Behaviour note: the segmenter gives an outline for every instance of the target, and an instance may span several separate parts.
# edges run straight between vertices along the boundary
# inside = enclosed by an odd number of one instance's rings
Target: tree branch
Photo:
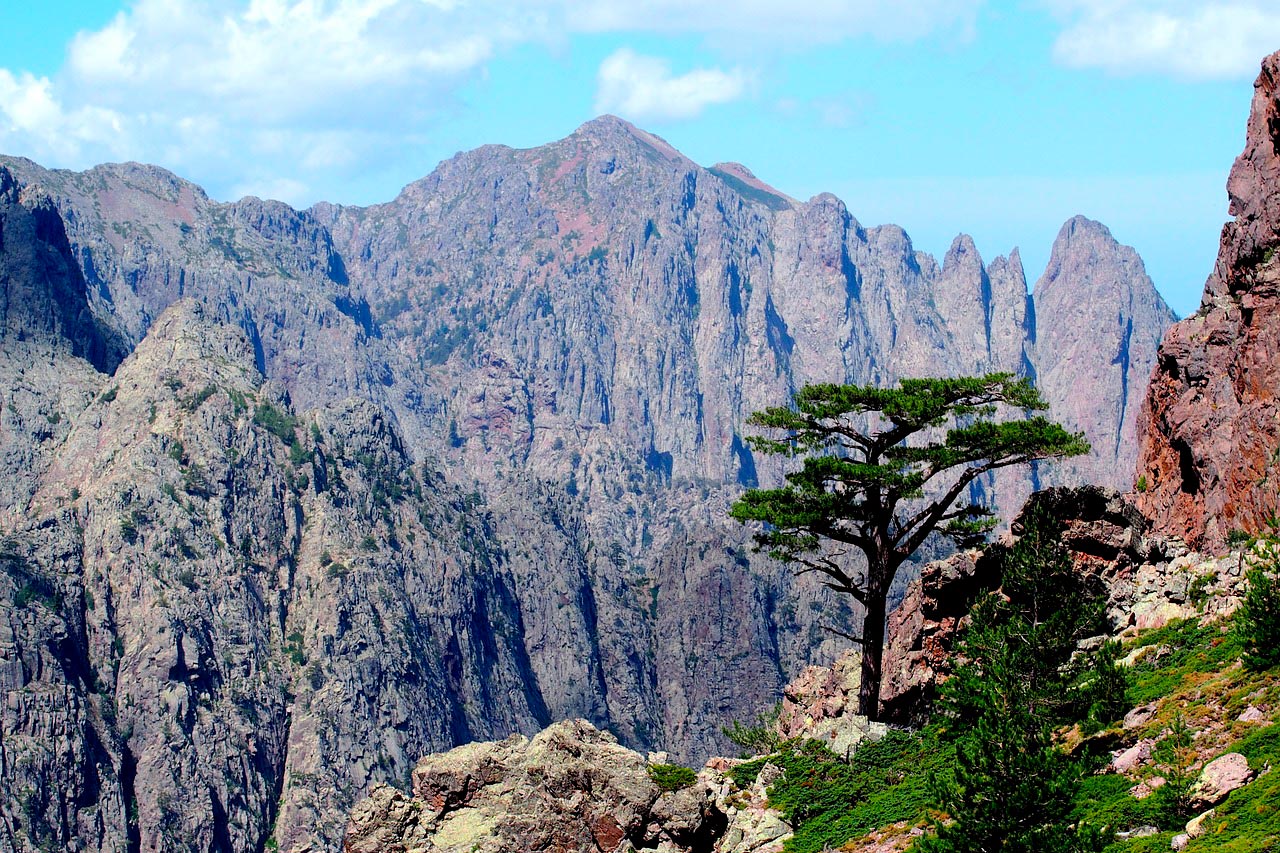
[[[840,630],[832,626],[823,623],[819,623],[820,628],[859,645],[865,648],[866,643],[864,639]]]

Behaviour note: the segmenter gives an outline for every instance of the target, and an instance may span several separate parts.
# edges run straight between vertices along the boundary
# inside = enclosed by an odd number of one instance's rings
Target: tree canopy
[[[786,475],[786,486],[746,491],[730,510],[738,521],[764,523],[756,535],[757,548],[806,572],[819,572],[828,587],[851,596],[865,608],[864,627],[857,640],[863,649],[860,713],[877,716],[886,598],[896,572],[936,531],[964,544],[974,544],[995,524],[990,509],[968,498],[971,485],[984,474],[1001,468],[1089,452],[1085,438],[1042,416],[1026,416],[1048,406],[1029,380],[1004,372],[975,377],[902,379],[896,388],[829,384],[808,385],[796,392],[790,406],[772,407],[753,414],[748,423],[768,432],[748,439],[756,452],[802,458],[800,467]],[[866,566],[856,566],[847,559],[852,549],[864,554]],[[1020,417],[998,418],[1003,411]]]

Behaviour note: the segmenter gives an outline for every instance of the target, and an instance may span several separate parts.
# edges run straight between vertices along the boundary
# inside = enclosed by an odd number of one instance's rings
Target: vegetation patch
[[[692,769],[678,765],[666,764],[649,764],[648,769],[649,776],[661,790],[667,792],[677,791],[692,786],[696,781],[696,774]]]
[[[741,764],[730,770],[730,776],[741,789],[752,784],[765,764],[773,764],[785,772],[768,790],[769,804],[782,812],[785,818],[796,830],[785,849],[791,853],[819,853],[897,821],[921,822],[928,814],[930,776],[954,761],[954,748],[940,739],[937,728],[930,727],[918,732],[893,730],[879,742],[862,744],[847,762],[818,741],[786,742],[780,752]]]
[[[254,422],[277,437],[286,444],[291,445],[295,443],[295,431],[297,423],[296,419],[280,408],[269,402],[263,402],[257,406],[254,412]]]

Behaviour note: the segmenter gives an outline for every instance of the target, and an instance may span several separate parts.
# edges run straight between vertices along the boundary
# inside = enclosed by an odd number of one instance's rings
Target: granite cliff
[[[1276,257],[1280,241],[1280,53],[1265,58],[1255,86],[1244,151],[1233,165],[1227,186],[1233,220],[1223,227],[1218,258],[1197,313],[1172,327],[1161,346],[1139,426],[1144,434],[1137,472],[1137,504],[1161,529],[1206,549],[1219,550],[1237,530],[1248,534],[1274,529],[1280,508],[1274,477],[1280,468],[1280,411],[1275,393],[1280,384],[1280,262]]]
[[[798,203],[731,163],[704,170],[650,134],[606,116],[553,144],[523,152],[495,145],[457,156],[384,206],[301,210],[252,198],[225,205],[162,169],[126,163],[73,174],[6,157],[0,164],[0,536],[0,681],[6,694],[0,733],[6,799],[0,819],[14,848],[256,850],[336,850],[349,806],[374,781],[406,784],[418,755],[580,716],[637,748],[662,746],[684,761],[723,749],[718,726],[772,704],[803,665],[836,656],[841,644],[820,626],[855,619],[843,603],[746,550],[746,533],[724,519],[726,505],[743,485],[779,475],[744,444],[744,417],[809,381],[889,382],[900,376],[1002,369],[1039,376],[1058,416],[1089,432],[1097,452],[1077,470],[983,484],[992,501],[1014,508],[1035,482],[1129,470],[1132,397],[1169,315],[1134,256],[1096,222],[1067,223],[1033,298],[1016,253],[984,265],[971,239],[959,237],[941,263],[915,249],[900,227],[864,227],[831,195]]]

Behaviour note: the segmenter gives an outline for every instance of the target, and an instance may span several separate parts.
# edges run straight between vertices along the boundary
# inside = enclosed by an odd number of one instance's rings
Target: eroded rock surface
[[[1137,473],[1137,503],[1160,531],[1183,538],[1194,547],[1220,552],[1233,530],[1257,533],[1276,511],[1274,480],[1280,465],[1276,450],[1280,443],[1280,358],[1280,188],[1280,53],[1265,58],[1255,88],[1243,152],[1234,163],[1228,183],[1232,220],[1223,227],[1218,258],[1197,313],[1171,328],[1160,347],[1140,426],[1144,435]]]
[[[617,739],[581,720],[557,723],[530,739],[517,734],[501,742],[474,743],[423,759],[413,771],[411,796],[385,786],[377,787],[353,812],[344,844],[345,853],[388,853],[411,850],[445,853],[506,853],[518,850],[550,850],[587,853],[653,849],[675,853],[698,851],[759,851],[775,828],[790,832],[780,821],[756,821],[754,831],[745,833],[743,820],[734,821],[734,845],[722,846],[730,821],[725,811],[738,813],[721,790],[726,778],[708,768],[695,783],[677,790],[662,790],[651,777],[645,757],[618,744]]]

